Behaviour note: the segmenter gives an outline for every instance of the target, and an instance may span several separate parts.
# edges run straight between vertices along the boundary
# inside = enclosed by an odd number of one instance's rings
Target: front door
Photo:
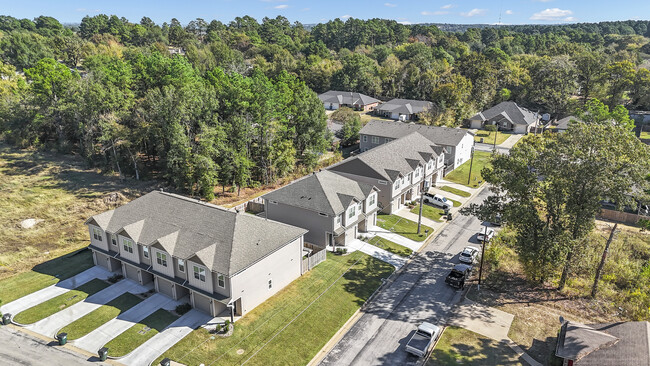
[[[329,246],[333,246],[333,237],[332,233],[326,233],[326,245]]]

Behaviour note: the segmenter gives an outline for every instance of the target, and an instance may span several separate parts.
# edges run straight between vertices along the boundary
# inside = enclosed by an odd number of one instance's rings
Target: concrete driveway
[[[508,340],[508,333],[514,317],[513,315],[494,308],[489,307],[466,299],[463,303],[454,308],[454,315],[450,320],[449,325],[460,327],[498,341],[504,341]]]
[[[358,239],[355,239],[345,245],[352,250],[358,250],[373,257],[383,261],[392,265],[398,269],[402,267],[406,263],[407,259],[398,255],[377,247],[366,242],[362,241]]]

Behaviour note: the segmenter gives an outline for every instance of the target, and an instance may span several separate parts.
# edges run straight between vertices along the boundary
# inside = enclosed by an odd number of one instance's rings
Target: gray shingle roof
[[[328,170],[359,175],[392,182],[400,175],[404,175],[411,172],[418,163],[425,164],[432,158],[436,158],[442,154],[442,147],[437,146],[418,132],[414,132],[408,135],[371,149],[354,157],[346,159],[342,162],[329,167]]]
[[[556,122],[556,128],[560,130],[564,130],[568,129],[569,122],[572,120],[574,120],[580,122],[581,122],[581,120],[574,116],[568,116],[564,118],[563,118]]]
[[[426,137],[432,142],[437,145],[446,146],[457,146],[465,136],[471,133],[466,130],[454,128],[445,127],[429,126],[421,124],[379,120],[370,120],[360,131],[361,134],[392,138],[396,139],[405,136],[414,132],[418,132],[422,135]]]
[[[403,99],[393,99],[380,105],[376,110],[393,113],[410,114],[416,114],[432,108],[433,104],[432,102],[426,101]]]
[[[336,91],[331,90],[319,95],[319,99],[324,103],[334,103],[350,105],[367,105],[380,102],[379,100],[363,94],[354,92]]]
[[[299,207],[309,210],[327,214],[333,216],[342,213],[351,203],[354,200],[362,201],[376,188],[369,184],[360,183],[332,172],[325,170],[320,172],[310,175],[281,188],[271,192],[263,196],[264,198],[292,206]]]
[[[93,222],[110,233],[123,232],[142,245],[156,245],[176,257],[201,262],[213,271],[232,275],[244,269],[307,232],[300,228],[251,215],[239,214],[214,205],[165,192],[153,191],[116,209],[93,216],[86,222]]]
[[[489,109],[478,113],[469,119],[472,120],[488,121],[497,118],[505,118],[514,124],[527,125],[533,124],[537,118],[536,114],[527,109],[518,106],[515,102],[509,101],[504,101]]]

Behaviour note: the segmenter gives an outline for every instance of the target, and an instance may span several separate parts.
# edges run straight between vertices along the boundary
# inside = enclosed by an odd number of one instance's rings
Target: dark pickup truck
[[[459,289],[463,288],[466,280],[470,277],[472,269],[471,265],[461,264],[456,264],[447,276],[444,282],[451,286]]]

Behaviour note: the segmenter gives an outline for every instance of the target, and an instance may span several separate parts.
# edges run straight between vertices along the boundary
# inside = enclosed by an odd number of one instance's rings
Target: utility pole
[[[417,230],[417,234],[419,235],[421,231],[421,225],[423,206],[423,201],[424,193],[428,191],[428,186],[426,181],[423,181],[423,190],[420,194],[419,213]]]
[[[597,293],[597,289],[604,265],[608,254],[609,248],[614,236],[617,226],[617,222],[612,229],[610,235],[608,239],[602,256],[601,261],[597,269],[591,293],[591,298],[595,298]]]
[[[468,180],[467,184],[470,185],[470,182],[472,170],[473,161],[474,153],[474,146],[472,146],[471,154],[470,167],[470,168],[468,176]]]
[[[495,131],[495,135],[493,147],[493,152],[496,152],[496,143],[498,132],[498,124],[497,126],[497,130]]]
[[[487,226],[483,226],[485,231],[483,236],[482,245],[481,256],[479,272],[478,285],[478,289],[480,292],[480,287],[482,280],[482,273],[484,257],[485,247],[486,243],[485,238],[487,234]]]

